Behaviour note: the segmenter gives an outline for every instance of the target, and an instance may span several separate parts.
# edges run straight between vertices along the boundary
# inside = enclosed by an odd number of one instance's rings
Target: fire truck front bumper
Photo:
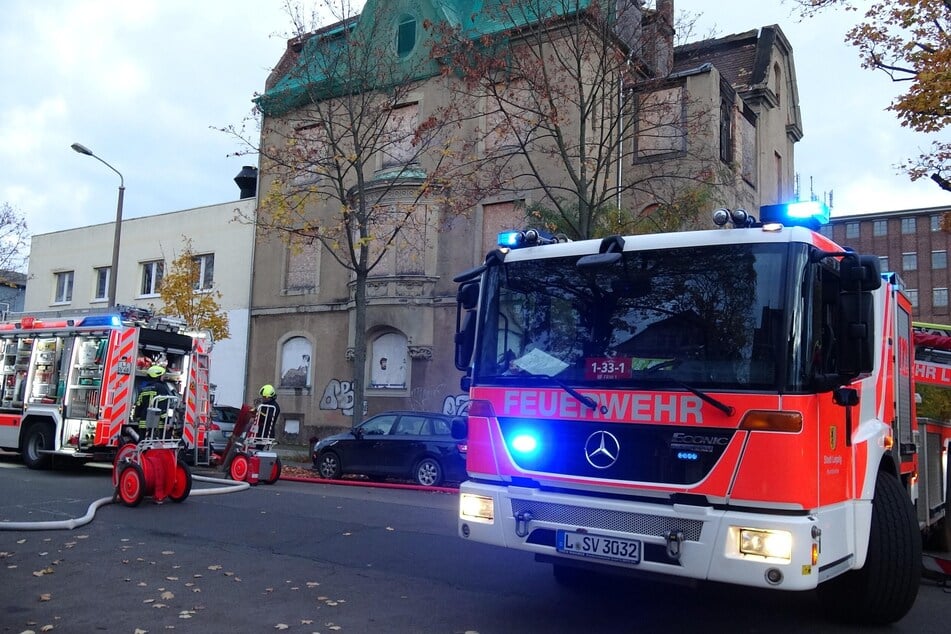
[[[815,517],[807,514],[752,513],[683,504],[655,503],[562,493],[469,481],[460,485],[459,535],[466,539],[535,553],[539,559],[569,566],[595,567],[623,574],[651,574],[788,590],[814,589],[820,580],[818,561],[822,537]]]

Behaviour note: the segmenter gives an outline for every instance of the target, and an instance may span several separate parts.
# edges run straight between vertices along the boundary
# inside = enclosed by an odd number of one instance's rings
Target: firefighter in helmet
[[[137,386],[137,395],[134,408],[134,415],[140,431],[144,435],[146,427],[148,409],[154,403],[160,406],[162,410],[159,421],[160,428],[164,428],[167,408],[160,402],[156,403],[155,398],[163,396],[173,396],[177,395],[175,388],[165,378],[166,370],[164,366],[157,364],[153,364],[146,371],[146,375]]]
[[[276,390],[271,384],[265,384],[259,391],[261,397],[257,407],[257,413],[259,425],[258,432],[261,437],[270,438],[274,438],[275,434],[275,425],[280,412],[280,407],[276,400]]]

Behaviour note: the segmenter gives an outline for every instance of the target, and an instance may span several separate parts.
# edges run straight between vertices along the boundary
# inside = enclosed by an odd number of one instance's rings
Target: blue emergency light
[[[830,223],[830,211],[827,205],[819,201],[799,201],[790,203],[760,206],[760,223],[778,223],[789,226],[804,226],[816,230],[821,226]]]
[[[523,232],[519,231],[505,231],[498,234],[497,242],[498,246],[513,248],[520,246],[523,236]]]
[[[120,316],[115,314],[101,314],[99,315],[93,315],[85,317],[79,324],[81,326],[120,326],[122,322]]]
[[[516,435],[512,438],[512,449],[523,455],[532,455],[538,448],[538,438],[536,438],[534,434],[523,432]]]
[[[497,242],[498,247],[517,248],[551,244],[568,241],[563,235],[555,236],[544,230],[535,229],[531,229],[506,231],[498,233]]]

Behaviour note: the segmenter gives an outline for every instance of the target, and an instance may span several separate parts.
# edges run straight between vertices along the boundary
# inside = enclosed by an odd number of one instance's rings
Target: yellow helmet
[[[262,386],[260,390],[260,395],[265,398],[272,398],[277,394],[273,386],[269,384],[265,384],[267,385]]]
[[[163,366],[159,365],[153,365],[148,368],[147,373],[149,377],[154,378],[158,378],[164,375],[166,370]]]

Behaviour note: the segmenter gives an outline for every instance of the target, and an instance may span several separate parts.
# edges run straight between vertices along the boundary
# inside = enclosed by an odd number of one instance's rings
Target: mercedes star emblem
[[[585,455],[587,460],[590,465],[597,469],[606,469],[614,465],[618,458],[620,446],[617,438],[609,432],[603,430],[592,433],[588,438],[585,445]]]

